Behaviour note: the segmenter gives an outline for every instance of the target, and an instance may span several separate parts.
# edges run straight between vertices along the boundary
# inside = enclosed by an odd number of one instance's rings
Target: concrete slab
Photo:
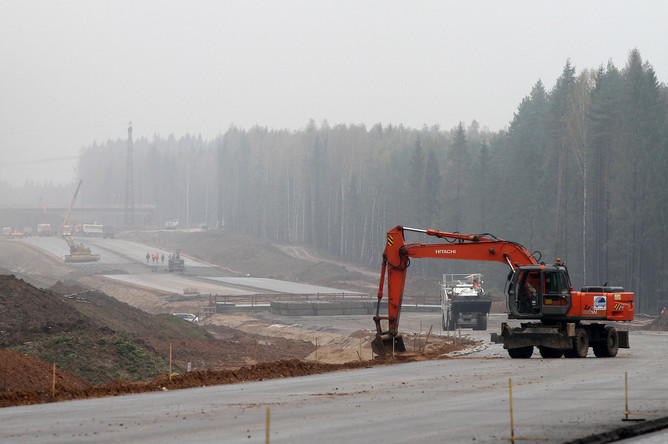
[[[271,292],[294,294],[306,294],[310,295],[325,294],[336,294],[352,296],[353,295],[362,295],[362,293],[329,287],[291,282],[267,278],[249,277],[205,277],[207,279],[234,285],[253,288]]]
[[[271,304],[271,312],[287,316],[325,316],[348,315],[372,315],[375,311],[375,303],[372,301],[273,301]]]

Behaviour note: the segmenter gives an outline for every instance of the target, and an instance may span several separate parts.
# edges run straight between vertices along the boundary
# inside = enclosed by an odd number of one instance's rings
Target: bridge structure
[[[32,233],[36,232],[36,224],[47,223],[51,224],[52,228],[58,231],[63,223],[69,207],[54,205],[50,206],[20,205],[0,205],[0,226],[8,226],[21,231],[28,227],[32,227]],[[101,204],[99,205],[89,205],[73,207],[71,211],[70,218],[72,224],[91,223],[95,222],[105,225],[120,227],[124,226],[125,204]],[[134,205],[135,225],[143,226],[156,224],[154,218],[157,205]]]

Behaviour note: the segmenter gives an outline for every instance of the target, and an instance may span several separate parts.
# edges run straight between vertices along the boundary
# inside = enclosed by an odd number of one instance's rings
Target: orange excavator
[[[596,357],[615,357],[619,348],[629,348],[628,331],[619,331],[613,326],[606,325],[601,321],[630,321],[634,319],[634,294],[621,288],[604,285],[583,287],[581,291],[573,291],[567,268],[559,259],[552,266],[540,262],[540,253],[531,253],[522,245],[487,234],[481,235],[452,233],[398,226],[388,232],[382,265],[375,322],[377,333],[372,345],[373,352],[380,356],[406,350],[398,328],[407,270],[410,264],[410,258],[425,258],[494,261],[507,264],[510,268],[505,290],[508,318],[522,321],[519,327],[510,327],[507,322],[502,323],[501,334],[492,334],[493,338],[502,343],[512,358],[530,358],[536,346],[543,358],[585,358],[591,345]],[[434,243],[406,243],[404,235],[406,231],[425,234],[444,241]],[[387,316],[379,315],[387,272]],[[380,321],[387,321],[388,329],[383,331]]]

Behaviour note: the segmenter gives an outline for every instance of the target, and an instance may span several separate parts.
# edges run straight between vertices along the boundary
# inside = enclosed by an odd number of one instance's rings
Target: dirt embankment
[[[306,331],[293,326],[280,326],[245,315],[214,316],[200,327],[167,315],[152,315],[106,295],[86,284],[101,277],[87,275],[24,243],[4,241],[0,253],[0,264],[11,264],[12,272],[19,273],[25,281],[0,271],[0,295],[0,347],[5,349],[0,357],[0,405],[4,406],[113,395],[277,378],[388,364],[397,360],[437,359],[458,348],[445,338],[431,338],[420,353],[412,352],[393,359],[372,359],[369,344],[374,335],[366,331],[359,331],[351,335]],[[175,233],[175,239],[153,238],[154,243],[171,242],[175,248],[186,243],[206,260],[234,270],[247,270],[257,275],[356,289],[376,280],[359,270],[351,271],[342,265],[320,260],[312,254],[299,258],[288,255],[279,248],[232,238],[214,241],[201,233],[186,239],[184,233]],[[145,292],[119,284],[111,290],[115,293]],[[258,250],[252,255],[239,255],[240,247],[247,252],[249,245]],[[173,375],[169,381],[170,349]],[[56,366],[55,391],[53,375],[54,362]],[[249,256],[262,259],[253,264]],[[425,338],[407,339],[413,343]]]
[[[0,392],[0,407],[32,404],[140,393],[238,383],[301,376],[379,366],[419,359],[437,359],[444,352],[453,351],[459,347],[452,346],[436,350],[432,349],[420,357],[410,354],[399,357],[390,357],[368,361],[361,360],[340,364],[332,364],[294,359],[263,363],[244,367],[234,370],[208,371],[195,371],[179,375],[161,374],[151,381],[144,383],[140,382],[134,383],[119,380],[103,386],[87,386],[69,375],[63,376],[63,372],[57,373],[55,389],[51,383],[51,367],[45,363],[31,365],[29,371],[40,374],[42,378],[34,383],[41,388],[29,390],[23,389]],[[29,364],[22,363],[24,358],[13,356],[13,352],[5,352],[0,358],[8,357],[11,362],[7,368],[25,370]]]
[[[0,325],[7,326],[0,333],[0,345],[5,348],[0,355],[0,406],[19,405],[212,385],[261,380],[383,365],[402,360],[436,359],[463,347],[450,343],[446,338],[432,338],[422,349],[422,353],[406,353],[400,357],[372,360],[368,345],[372,335],[362,331],[350,336],[320,333],[321,341],[318,348],[296,328],[272,329],[269,322],[256,320],[242,315],[233,315],[224,323],[210,322],[207,330],[169,315],[150,315],[98,292],[57,283],[49,290],[42,290],[10,275],[0,275]],[[169,358],[171,350],[173,376],[170,381]]]

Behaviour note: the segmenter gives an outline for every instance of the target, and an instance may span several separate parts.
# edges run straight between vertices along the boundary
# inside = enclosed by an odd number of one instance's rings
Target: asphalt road
[[[358,293],[332,288],[277,280],[235,275],[223,269],[189,257],[184,257],[186,273],[168,273],[166,261],[171,251],[119,239],[81,238],[74,238],[75,243],[82,243],[91,249],[92,254],[100,254],[100,261],[85,263],[69,263],[71,267],[78,268],[90,274],[96,274],[127,283],[146,287],[169,293],[180,293],[187,288],[195,288],[202,294],[239,295],[249,295],[257,293],[290,293],[295,294],[340,293],[356,294]],[[29,243],[61,259],[69,252],[66,242],[61,237],[29,237],[19,241]],[[155,263],[151,260],[146,261],[146,253],[165,255],[165,262]]]
[[[631,332],[631,349],[621,350],[616,358],[554,359],[533,358],[525,360],[510,359],[499,344],[463,358],[412,363],[312,376],[129,396],[0,409],[0,442],[219,442],[234,443],[265,442],[267,408],[270,413],[270,443],[326,443],[382,441],[388,443],[443,442],[501,442],[510,437],[509,379],[512,386],[515,437],[524,441],[563,442],[623,426],[625,403],[625,371],[628,375],[629,410],[633,412],[632,418],[668,416],[668,381],[664,356],[668,353],[668,335],[659,333]],[[495,330],[503,317],[497,314],[490,319],[490,330],[480,336]]]
[[[77,244],[82,243],[91,249],[92,254],[100,254],[99,262],[81,263],[73,263],[69,265],[79,268],[93,270],[97,267],[105,267],[122,269],[127,272],[133,272],[138,265],[145,265],[149,269],[155,265],[151,262],[146,263],[146,253],[165,255],[165,262],[171,251],[119,239],[83,238],[72,238]],[[62,237],[29,237],[21,240],[44,250],[57,257],[63,259],[69,252],[68,246]],[[191,259],[186,259],[186,265],[190,268],[195,268],[199,270],[212,267],[211,265]],[[166,262],[162,264],[155,264],[156,267],[166,267]]]

